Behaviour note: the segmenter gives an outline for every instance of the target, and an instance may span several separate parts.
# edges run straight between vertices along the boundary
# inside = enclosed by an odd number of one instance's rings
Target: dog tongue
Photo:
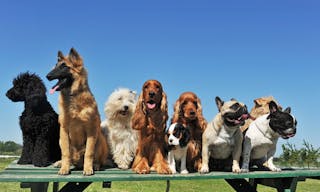
[[[153,104],[147,103],[147,107],[150,109],[151,109],[155,108],[156,104],[154,102]]]
[[[59,87],[59,85],[56,85],[56,86],[51,89],[50,89],[49,93],[51,94],[55,94],[54,93]]]

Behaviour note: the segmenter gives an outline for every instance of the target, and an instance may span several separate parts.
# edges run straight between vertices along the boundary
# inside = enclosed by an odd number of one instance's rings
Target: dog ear
[[[167,101],[167,97],[164,91],[162,91],[161,107],[160,107],[162,114],[162,118],[163,132],[166,128],[166,124],[168,117],[168,112]]]
[[[191,136],[189,127],[182,127],[182,137],[179,142],[180,146],[180,147],[184,147],[187,146],[187,145],[190,140],[190,138]]]
[[[181,103],[179,99],[178,98],[174,106],[174,112],[173,116],[171,120],[171,124],[178,122],[181,110]]]
[[[79,55],[77,51],[73,48],[71,48],[69,54],[69,59],[74,66],[74,67],[78,68],[76,67],[82,67],[83,64],[81,56]]]
[[[161,111],[166,112],[167,112],[167,97],[164,91],[162,91],[161,107]]]
[[[64,59],[64,55],[63,54],[59,49],[58,53],[58,57],[57,55],[58,59],[58,62],[62,61]]]
[[[273,113],[279,111],[279,109],[277,105],[274,101],[272,101],[269,103],[269,107],[270,113]]]
[[[291,113],[291,109],[292,108],[288,107],[283,111],[290,114]]]
[[[220,97],[217,96],[215,99],[216,104],[218,108],[219,112],[221,112],[221,107],[222,107],[224,103],[225,102],[221,100]]]
[[[201,102],[199,98],[197,98],[197,116],[200,127],[202,130],[205,130],[207,125],[207,122],[204,117],[202,113],[202,106]]]
[[[132,123],[132,128],[137,130],[141,130],[142,128],[146,126],[146,112],[145,107],[143,101],[143,93],[141,93],[138,99],[134,113],[131,121]]]

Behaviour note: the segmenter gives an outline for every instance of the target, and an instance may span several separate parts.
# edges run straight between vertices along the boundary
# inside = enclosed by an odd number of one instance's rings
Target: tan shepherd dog
[[[50,92],[60,91],[59,102],[59,109],[60,113],[59,117],[60,129],[60,145],[62,153],[61,167],[58,174],[62,175],[66,175],[70,173],[70,165],[72,164],[78,168],[83,168],[83,175],[93,175],[95,170],[99,170],[101,166],[105,164],[107,158],[108,150],[106,141],[102,134],[100,126],[100,116],[98,111],[96,102],[88,86],[87,73],[83,65],[83,60],[73,47],[68,56],[64,56],[60,50],[58,53],[58,62],[55,67],[47,76],[48,80],[58,79],[58,83],[53,88]]]

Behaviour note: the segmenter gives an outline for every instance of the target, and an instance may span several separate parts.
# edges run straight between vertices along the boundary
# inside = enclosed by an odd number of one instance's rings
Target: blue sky
[[[247,1],[191,1],[187,0],[135,1],[27,1],[5,0],[0,2],[0,72],[0,122],[0,140],[11,140],[21,143],[22,139],[18,119],[23,109],[23,103],[13,103],[5,97],[5,93],[11,86],[12,79],[20,73],[28,71],[38,74],[44,81],[48,90],[55,83],[47,81],[44,77],[56,63],[58,49],[66,53],[73,47],[82,55],[89,74],[89,84],[99,106],[100,114],[104,119],[103,106],[110,93],[118,87],[127,87],[140,93],[141,86],[147,79],[156,79],[161,82],[168,96],[169,106],[169,116],[172,116],[173,104],[183,91],[193,91],[201,98],[205,117],[210,122],[217,112],[214,98],[219,95],[224,101],[234,97],[245,103],[251,109],[255,98],[272,95],[285,107],[290,106],[298,121],[298,131],[296,137],[288,141],[299,146],[303,139],[320,148],[320,128],[316,120],[320,117],[320,72],[319,68],[320,56],[320,3],[316,1],[296,1],[292,0],[276,1],[271,0]],[[49,100],[57,111],[58,94],[48,95]],[[286,142],[281,140],[279,145]]]

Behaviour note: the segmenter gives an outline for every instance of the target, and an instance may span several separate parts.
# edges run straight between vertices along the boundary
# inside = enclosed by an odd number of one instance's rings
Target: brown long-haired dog
[[[160,82],[156,80],[147,80],[142,87],[142,91],[139,97],[134,114],[132,120],[132,128],[140,131],[139,139],[138,144],[136,156],[134,162],[132,166],[133,171],[140,174],[145,174],[150,173],[150,167],[156,171],[161,174],[171,174],[171,171],[169,167],[166,159],[165,144],[165,136],[166,122],[168,118],[167,105],[167,98],[165,93]]]
[[[59,117],[60,129],[60,145],[62,154],[61,167],[58,174],[63,175],[69,174],[70,170],[70,164],[74,165],[78,168],[83,168],[83,175],[92,175],[94,171],[100,169],[100,166],[104,164],[107,158],[107,144],[100,127],[100,116],[98,111],[96,102],[88,86],[87,73],[83,65],[83,60],[73,47],[68,56],[64,56],[60,50],[58,53],[58,62],[55,67],[47,76],[48,80],[58,79],[58,83],[53,88],[50,92],[60,91],[59,102],[59,109],[60,113]]]
[[[174,112],[172,120],[171,118],[171,123],[180,123],[184,125],[190,129],[191,137],[190,141],[188,145],[187,160],[187,169],[191,172],[198,171],[201,167],[201,155],[202,135],[207,125],[207,122],[203,116],[202,111],[202,106],[200,100],[195,93],[191,92],[183,92],[177,100],[174,107]]]

